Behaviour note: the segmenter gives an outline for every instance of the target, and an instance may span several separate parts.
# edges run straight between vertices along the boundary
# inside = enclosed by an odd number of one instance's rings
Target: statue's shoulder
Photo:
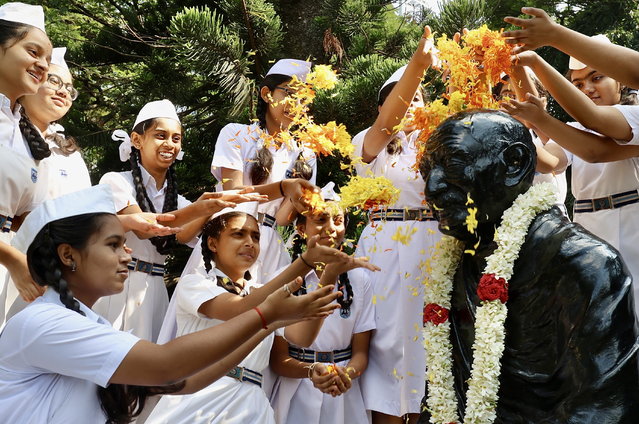
[[[580,225],[572,222],[562,214],[558,208],[553,208],[539,215],[532,223],[521,253],[533,254],[546,262],[549,267],[561,270],[561,274],[579,276],[580,281],[597,281],[602,278],[613,279],[626,279],[629,274],[618,251],[607,242],[594,235]]]

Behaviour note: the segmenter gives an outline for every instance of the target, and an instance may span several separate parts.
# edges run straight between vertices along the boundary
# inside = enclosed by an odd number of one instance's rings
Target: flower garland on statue
[[[497,395],[499,388],[500,362],[504,349],[505,330],[504,325],[507,316],[508,284],[513,272],[513,267],[532,221],[538,214],[549,209],[555,201],[554,187],[547,183],[532,186],[526,193],[518,196],[511,207],[504,212],[501,223],[495,234],[496,250],[487,258],[485,270],[476,289],[482,304],[476,309],[475,332],[471,377],[468,382],[467,403],[464,422],[475,424],[492,424],[496,418]],[[430,278],[425,281],[424,340],[427,353],[427,366],[428,390],[427,407],[431,415],[430,422],[435,424],[455,424],[460,422],[452,372],[452,346],[450,340],[450,329],[449,314],[454,276],[462,254],[462,243],[452,237],[446,236],[439,242],[429,268]]]

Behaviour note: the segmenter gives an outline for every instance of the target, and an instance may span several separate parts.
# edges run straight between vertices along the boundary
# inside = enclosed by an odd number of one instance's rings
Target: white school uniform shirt
[[[316,389],[308,378],[299,379],[279,377],[271,398],[271,403],[275,411],[277,424],[368,424],[369,420],[364,403],[358,378],[352,380],[352,387],[344,394],[335,398]],[[369,270],[355,269],[347,273],[353,289],[353,302],[350,308],[350,316],[342,318],[339,308],[326,318],[315,340],[308,348],[317,351],[329,351],[345,349],[350,346],[353,335],[376,329],[372,299],[373,293]],[[319,279],[314,271],[311,271],[304,277],[308,292],[318,289]],[[350,360],[336,363],[344,368]],[[283,335],[283,331],[278,330],[278,335]]]
[[[47,199],[53,199],[63,195],[91,187],[91,182],[89,172],[85,162],[80,152],[76,151],[70,154],[64,153],[60,147],[52,140],[46,139],[48,145],[51,151],[51,156],[42,160],[41,165],[45,167],[48,181]]]
[[[106,318],[118,329],[132,332],[139,337],[156,342],[169,302],[168,295],[162,276],[153,276],[144,272],[130,270],[129,276],[125,282],[123,292],[99,299],[94,306],[94,310]],[[111,186],[116,210],[120,211],[130,205],[137,205],[135,190],[131,171],[115,173],[111,172],[106,174],[100,179],[100,184],[107,184]],[[126,232],[126,245],[133,250],[132,257],[148,262],[159,264],[164,264],[166,256],[159,253],[149,240],[139,238],[132,232]],[[149,197],[158,213],[162,211],[167,186],[167,182],[158,190],[154,178],[140,165],[143,184]],[[178,209],[184,208],[191,203],[182,196],[178,195]],[[195,239],[187,244],[193,247]]]
[[[639,318],[639,218],[639,202],[615,209],[606,209],[594,212],[582,213],[575,213],[573,217],[574,222],[578,223],[592,233],[606,241],[619,251],[633,278],[633,286],[635,313]],[[639,158],[635,157],[619,161],[604,163],[588,163],[564,148],[568,161],[572,166],[572,180],[571,189],[576,200],[594,199],[618,193],[639,189]],[[632,131],[631,141],[626,142],[616,141],[620,144],[639,144],[639,106],[629,105],[614,105],[624,116]],[[577,122],[571,122],[567,125],[594,133]]]
[[[243,172],[243,185],[252,185],[250,173],[257,151],[262,148],[264,142],[261,137],[262,131],[257,123],[249,125],[232,123],[223,127],[217,139],[211,167],[211,172],[218,182],[216,188],[217,192],[223,190],[221,173],[222,167]],[[262,281],[278,269],[290,264],[290,257],[280,236],[274,228],[261,226],[260,253],[257,261],[258,277]],[[310,181],[315,185],[317,169],[315,154],[309,149],[296,146],[289,147],[284,145],[277,149],[273,145],[269,149],[273,156],[273,164],[270,174],[264,183],[276,182],[292,176],[292,168],[301,152],[313,171]],[[269,202],[259,204],[257,208],[258,212],[275,216],[284,198],[280,198]]]
[[[273,411],[262,388],[250,382],[242,382],[230,377],[224,376],[196,393],[188,395],[164,395],[146,421],[146,424],[190,424],[194,423],[221,424],[245,424],[249,423],[274,424]],[[210,318],[198,312],[201,305],[229,291],[217,285],[217,275],[226,276],[220,271],[214,268],[208,274],[203,270],[180,279],[174,294],[176,298],[177,337],[216,326],[225,321]],[[273,337],[272,333],[240,362],[239,366],[247,368],[260,373],[268,367]],[[250,280],[245,283],[245,293],[261,285]]]
[[[423,293],[423,277],[419,264],[428,259],[433,247],[441,237],[436,221],[384,221],[368,224],[364,229],[357,245],[355,256],[368,256],[371,263],[380,267],[382,271],[371,274],[375,304],[375,319],[377,327],[371,339],[368,368],[360,380],[366,408],[395,416],[420,412],[422,398],[425,392],[425,352],[422,333]],[[368,164],[356,165],[357,174],[364,176],[386,176],[401,192],[398,201],[388,208],[424,208],[424,182],[419,171],[415,170],[417,130],[407,136],[401,131],[397,136],[401,139],[402,153],[391,155],[384,149]],[[353,156],[361,158],[364,139],[369,127],[352,138],[355,149]],[[404,244],[391,238],[399,231],[412,235],[409,244]]]
[[[33,158],[19,128],[20,112],[21,105],[17,104],[12,109],[8,98],[0,92],[0,214],[12,218],[32,210],[46,199],[47,179],[39,165]],[[0,264],[0,329],[3,326],[6,314],[5,305],[11,303],[8,283],[9,277],[8,270]],[[0,231],[0,241],[9,244],[14,233]]]
[[[31,423],[66,424],[73,423],[102,424],[107,420],[101,408],[97,392],[98,386],[105,387],[127,354],[140,339],[130,334],[114,330],[108,322],[80,302],[80,308],[86,316],[66,308],[59,300],[59,294],[49,287],[44,294],[10,320],[0,336],[0,423]]]

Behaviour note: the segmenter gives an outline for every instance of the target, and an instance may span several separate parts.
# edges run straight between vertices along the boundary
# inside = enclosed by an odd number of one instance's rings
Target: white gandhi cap
[[[49,223],[61,219],[91,213],[107,213],[114,214],[116,213],[110,186],[102,184],[51,199],[45,202],[29,213],[18,231],[12,241],[12,245],[21,252],[25,253],[39,232]]]
[[[307,76],[311,69],[311,62],[301,60],[291,59],[281,59],[272,66],[269,70],[266,75],[278,74],[292,77],[295,76],[301,81],[305,81]]]
[[[393,83],[395,83],[399,81],[403,75],[408,65],[404,65],[395,71],[384,83],[381,87],[378,92],[378,100],[379,100],[382,90],[389,85]]]
[[[135,128],[139,123],[150,119],[159,118],[165,118],[172,119],[180,123],[181,122],[177,114],[175,107],[169,100],[165,99],[163,100],[153,101],[144,105],[138,114],[133,127]]]
[[[25,4],[20,2],[10,2],[0,6],[0,19],[7,21],[29,25],[37,28],[46,33],[45,26],[45,21],[43,9],[41,6]]]
[[[572,70],[579,70],[584,68],[588,65],[585,64],[573,57],[570,57],[569,64],[569,69]],[[598,34],[591,37],[593,39],[605,42],[611,44],[612,44],[606,35],[602,34]]]
[[[67,49],[66,47],[56,47],[58,48],[53,48],[52,53],[51,60],[51,64],[60,66],[61,67],[67,70],[69,70],[69,69],[64,57],[66,53]]]

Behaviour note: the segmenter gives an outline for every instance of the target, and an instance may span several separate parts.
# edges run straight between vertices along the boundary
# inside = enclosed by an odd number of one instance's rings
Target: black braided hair
[[[62,270],[64,266],[57,252],[57,247],[61,244],[68,244],[81,251],[85,248],[88,241],[95,233],[99,231],[106,218],[114,215],[105,213],[93,213],[74,216],[54,221],[46,225],[36,236],[27,251],[27,261],[32,278],[41,286],[50,286],[59,293],[61,302],[69,309],[83,315],[79,303],[73,296],[62,276]],[[132,419],[141,413],[147,397],[158,394],[167,394],[174,393],[182,389],[186,383],[182,382],[172,385],[148,387],[118,384],[111,384],[105,388],[99,387],[97,389],[102,409],[107,416],[106,424],[121,424],[130,423]]]
[[[215,217],[209,220],[202,229],[201,244],[202,255],[206,271],[210,272],[212,268],[212,263],[214,259],[214,254],[210,249],[208,245],[209,238],[219,239],[222,232],[231,220],[237,217],[254,217],[246,212],[238,211],[232,211]],[[217,276],[217,285],[232,293],[240,295],[244,288],[239,284],[229,279]],[[250,271],[246,271],[244,277],[247,280],[251,279]]]
[[[36,127],[32,123],[24,111],[22,108],[19,123],[19,127],[23,136],[26,141],[32,155],[35,160],[40,160],[50,156],[51,154],[50,148]]]
[[[305,239],[296,231],[294,232],[292,241],[291,256],[293,262],[305,251],[306,243]],[[298,290],[293,293],[296,295],[302,295],[307,294],[307,289],[305,279],[303,276],[303,281],[301,286]],[[300,215],[297,220],[298,225],[300,223],[301,215]],[[305,216],[304,219],[305,222]]]
[[[158,213],[155,208],[144,186],[140,165],[141,161],[139,150],[132,146],[131,149],[130,161],[132,176],[138,204],[142,211],[147,212]],[[161,212],[164,213],[176,210],[178,207],[178,188],[174,165],[172,163],[167,172],[167,184],[165,197],[163,207]],[[158,236],[150,238],[149,240],[160,254],[165,255],[169,254],[177,244],[176,235]],[[142,135],[148,130],[155,126],[156,119],[150,119],[141,122],[133,128],[133,132]]]

